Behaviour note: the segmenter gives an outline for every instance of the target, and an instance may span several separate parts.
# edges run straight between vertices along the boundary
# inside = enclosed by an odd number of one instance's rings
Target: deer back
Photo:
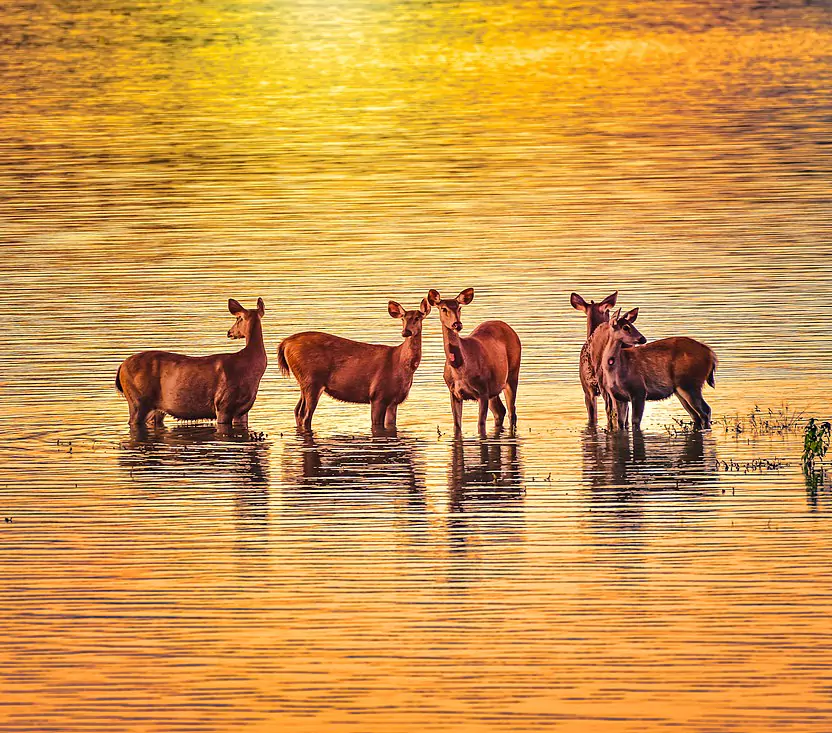
[[[707,345],[687,337],[672,337],[655,341],[642,346],[622,350],[620,358],[625,381],[636,380],[643,383],[648,393],[665,393],[667,397],[674,392],[677,387],[700,386],[706,382],[716,365],[716,358],[713,351]]]
[[[395,347],[364,343],[321,332],[304,332],[288,337],[280,346],[280,356],[301,385],[317,385],[324,388],[326,392],[337,399],[350,402],[370,402],[371,394],[393,375],[393,351]]]

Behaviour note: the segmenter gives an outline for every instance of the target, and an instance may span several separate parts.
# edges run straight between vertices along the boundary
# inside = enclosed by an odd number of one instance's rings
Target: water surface
[[[830,6],[828,2],[334,2],[36,2],[8,2],[0,15],[2,122],[0,126],[0,305],[7,319],[0,359],[0,515],[1,578],[0,730],[94,731],[349,730],[827,730],[832,707],[830,489],[808,490],[799,469],[800,435],[751,431],[749,416],[783,408],[829,419],[830,241]],[[487,318],[504,318],[523,339],[518,432],[475,437],[475,408],[466,406],[464,441],[453,441],[438,318],[425,322],[423,359],[394,437],[371,438],[368,409],[321,400],[312,436],[296,436],[292,413],[298,390],[275,369],[279,339],[306,328],[394,345],[401,329],[386,313],[389,298],[413,309],[432,286],[447,296],[474,286],[476,300],[462,312],[466,331]],[[587,432],[576,363],[586,328],[568,293],[599,299],[618,289],[623,307],[640,306],[639,328],[651,339],[684,334],[706,341],[720,356],[716,390],[704,395],[724,423],[701,435],[680,428],[677,402],[650,404],[642,435]],[[202,354],[239,348],[225,339],[229,296],[251,307],[260,295],[266,300],[265,337],[271,363],[246,433],[218,437],[211,425],[176,425],[139,440],[127,431],[127,407],[112,385],[122,359],[147,347]],[[757,458],[780,468],[757,470]]]

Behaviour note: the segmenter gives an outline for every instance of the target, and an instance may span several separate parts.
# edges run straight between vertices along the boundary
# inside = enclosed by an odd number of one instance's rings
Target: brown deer
[[[131,356],[120,365],[114,384],[128,401],[130,426],[143,426],[148,419],[160,426],[165,415],[187,420],[216,419],[221,429],[231,425],[247,428],[248,414],[255,401],[260,382],[267,365],[261,322],[265,310],[262,298],[258,298],[256,310],[247,310],[234,299],[228,301],[228,311],[238,319],[227,334],[230,339],[246,339],[246,346],[238,352],[196,357],[161,351],[146,351]]]
[[[461,337],[461,306],[471,303],[474,297],[473,287],[463,290],[455,299],[442,299],[438,290],[430,289],[427,302],[439,308],[445,354],[444,380],[449,388],[455,431],[459,435],[462,431],[462,406],[464,400],[477,400],[479,404],[478,427],[480,434],[484,434],[487,413],[490,408],[497,428],[502,428],[506,410],[499,396],[505,391],[512,428],[517,424],[516,400],[521,358],[521,343],[515,331],[504,322],[495,320],[483,322],[467,337]]]
[[[611,336],[605,348],[602,359],[602,389],[607,389],[616,400],[632,402],[632,421],[634,429],[639,429],[646,401],[663,400],[675,394],[693,420],[695,429],[706,429],[710,427],[711,410],[702,396],[702,387],[707,382],[711,387],[715,386],[714,375],[718,358],[709,347],[693,339],[685,337],[666,338],[647,344],[645,337],[633,326],[637,313],[630,312],[621,317],[619,308],[610,321]],[[625,426],[620,414],[618,420],[619,428],[624,430]],[[638,344],[647,345],[629,348]]]
[[[404,341],[396,347],[363,343],[320,332],[311,331],[295,334],[283,340],[278,350],[278,363],[283,376],[293,373],[301,389],[301,397],[295,408],[296,426],[302,430],[310,430],[313,416],[322,392],[342,402],[370,404],[373,431],[396,429],[397,407],[408,398],[415,372],[421,360],[422,348],[422,322],[432,308],[425,298],[418,310],[407,311],[397,302],[389,301],[388,310],[391,317],[402,320]]]
[[[597,420],[596,396],[601,395],[605,404],[608,428],[613,427],[617,409],[624,412],[626,422],[629,408],[628,403],[616,403],[608,393],[600,390],[599,379],[602,354],[611,333],[607,327],[610,309],[616,305],[618,290],[597,303],[593,300],[588,303],[579,295],[573,292],[570,299],[572,307],[587,314],[587,338],[581,350],[579,365],[581,385],[583,389],[589,425],[595,427]]]

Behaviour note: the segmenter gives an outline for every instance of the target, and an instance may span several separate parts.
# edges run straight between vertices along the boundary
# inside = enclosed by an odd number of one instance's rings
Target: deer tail
[[[715,388],[715,371],[718,364],[718,360],[714,352],[711,352],[712,356],[712,366],[709,374],[707,378],[707,383],[713,388]]]
[[[285,355],[285,341],[282,341],[278,349],[278,363],[281,374],[285,377],[290,376],[290,368]]]
[[[115,386],[118,391],[119,392],[123,394],[123,389],[120,378],[120,375],[121,365],[117,371],[117,372],[115,380]]]

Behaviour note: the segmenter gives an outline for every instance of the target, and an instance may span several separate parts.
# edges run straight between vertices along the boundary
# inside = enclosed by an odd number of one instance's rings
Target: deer
[[[580,379],[584,395],[589,427],[595,427],[597,420],[597,408],[596,399],[599,394],[603,397],[606,410],[608,428],[612,429],[618,412],[623,411],[626,424],[629,407],[628,403],[616,403],[608,393],[600,389],[599,376],[603,351],[611,332],[607,327],[609,320],[609,310],[616,305],[618,290],[597,303],[592,299],[588,304],[579,294],[572,292],[570,299],[572,307],[586,314],[587,328],[587,337],[580,353],[579,367]]]
[[[391,300],[388,304],[388,313],[392,318],[401,320],[403,342],[397,346],[368,344],[317,331],[301,332],[288,337],[281,342],[278,351],[278,364],[283,376],[294,375],[301,390],[301,396],[295,408],[296,427],[302,431],[310,431],[313,416],[322,393],[345,403],[371,404],[371,424],[374,432],[396,429],[398,406],[407,399],[412,385],[414,374],[420,363],[422,354],[422,323],[432,309],[427,300],[423,299],[418,310],[406,310],[398,303]]]
[[[248,414],[255,402],[260,382],[268,364],[261,323],[265,308],[262,298],[258,298],[256,309],[247,310],[236,300],[228,299],[228,310],[237,320],[227,333],[228,339],[246,339],[244,348],[236,352],[197,357],[162,351],[145,351],[129,357],[118,368],[114,386],[128,401],[130,427],[140,427],[151,421],[155,426],[162,426],[165,415],[187,420],[216,420],[221,432],[229,426],[248,428]]]
[[[487,412],[491,409],[496,429],[502,429],[507,411],[500,396],[505,391],[511,427],[515,428],[517,423],[516,402],[522,348],[518,334],[507,324],[498,320],[484,321],[466,337],[462,337],[461,307],[474,301],[474,288],[466,288],[454,299],[442,299],[438,290],[431,289],[428,294],[428,302],[439,309],[445,354],[444,379],[449,391],[456,436],[462,435],[462,409],[464,400],[477,400],[479,405],[478,428],[480,435],[484,435]]]
[[[620,308],[612,317],[609,323],[611,334],[603,352],[601,377],[602,389],[608,390],[615,400],[632,402],[632,426],[639,431],[646,401],[663,400],[675,394],[693,420],[695,430],[710,428],[711,409],[702,396],[702,386],[706,383],[715,388],[715,371],[718,361],[715,352],[707,345],[687,337],[674,337],[662,339],[647,344],[646,339],[633,324],[638,314],[631,311],[621,318]],[[625,424],[619,413],[618,428],[624,430]]]

